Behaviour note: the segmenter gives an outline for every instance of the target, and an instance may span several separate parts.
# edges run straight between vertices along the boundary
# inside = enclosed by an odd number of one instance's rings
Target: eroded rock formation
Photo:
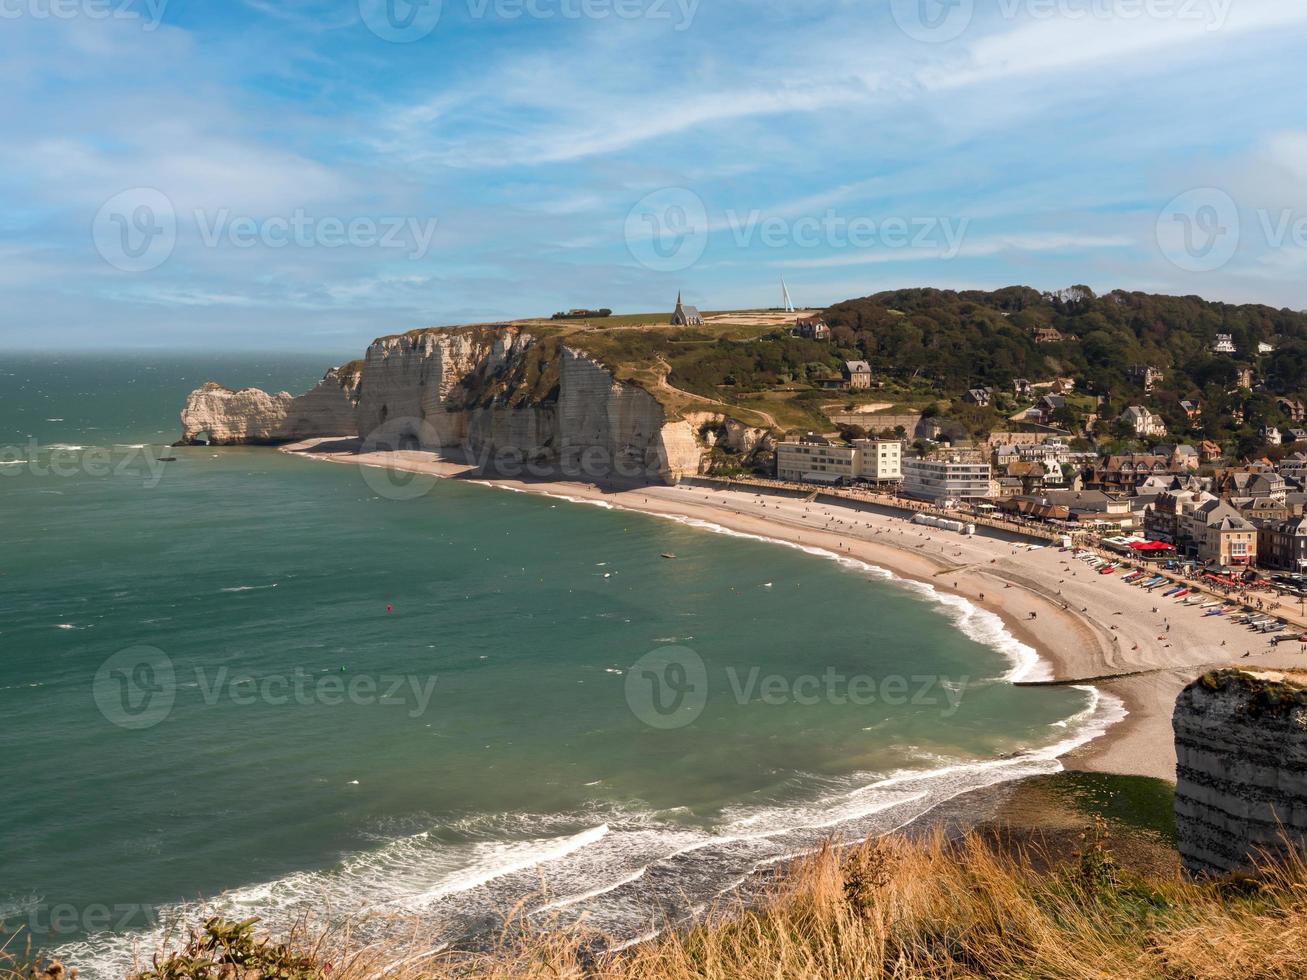
[[[1190,873],[1225,873],[1250,867],[1260,849],[1277,850],[1287,842],[1301,851],[1307,840],[1307,673],[1230,669],[1213,671],[1186,687],[1177,700],[1173,720],[1178,763],[1175,801],[1179,850]]]
[[[232,390],[211,381],[190,394],[181,415],[183,433],[181,442],[187,444],[206,442],[216,445],[272,444],[319,436],[354,436],[357,432],[355,417],[355,389],[353,379],[332,368],[309,393],[296,397],[286,392],[271,394],[255,388]]]
[[[192,393],[182,414],[184,442],[196,442],[205,433],[216,444],[282,442],[322,435],[349,435],[361,438],[365,449],[462,448],[480,463],[532,463],[560,469],[564,475],[598,481],[620,477],[669,482],[699,472],[703,449],[689,420],[670,418],[655,396],[637,384],[616,379],[611,370],[584,352],[570,348],[556,338],[536,338],[518,326],[428,329],[373,341],[360,365],[344,373],[332,371],[313,391],[297,398],[250,389],[235,392],[211,383]],[[732,442],[755,443],[761,437],[741,426],[731,432]]]

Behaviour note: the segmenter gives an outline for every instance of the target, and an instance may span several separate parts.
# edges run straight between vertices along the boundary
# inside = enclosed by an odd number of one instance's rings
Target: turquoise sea
[[[0,356],[0,750],[5,761],[0,826],[0,918],[73,959],[87,978],[120,976],[134,943],[148,953],[171,918],[204,905],[285,927],[299,915],[419,914],[436,936],[474,942],[519,898],[629,939],[715,896],[753,871],[829,838],[892,829],[967,788],[1058,768],[1053,747],[1085,738],[1099,721],[1092,691],[1012,687],[1013,643],[993,617],[870,569],[775,545],[616,510],[446,481],[409,500],[383,495],[353,467],[288,457],[270,449],[163,448],[180,434],[177,414],[188,391],[205,381],[303,391],[344,355],[236,357],[152,354],[102,356]]]

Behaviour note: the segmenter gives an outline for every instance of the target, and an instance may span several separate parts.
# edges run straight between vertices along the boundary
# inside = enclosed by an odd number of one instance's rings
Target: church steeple
[[[682,294],[678,289],[676,306],[671,319],[672,325],[702,325],[703,319],[697,308],[693,306],[687,307],[683,305]]]

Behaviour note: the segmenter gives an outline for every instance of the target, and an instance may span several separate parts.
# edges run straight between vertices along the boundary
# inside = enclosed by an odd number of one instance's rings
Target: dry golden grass
[[[774,980],[778,978],[1023,978],[1140,978],[1299,978],[1307,975],[1307,866],[1300,858],[1265,866],[1256,878],[1194,883],[1176,875],[1134,874],[1118,867],[1101,835],[1101,823],[1077,854],[1066,859],[973,834],[962,839],[890,837],[843,850],[828,847],[779,875],[762,901],[719,909],[699,926],[669,933],[623,953],[602,953],[596,937],[572,930],[524,932],[520,913],[512,918],[497,950],[485,955],[423,949],[420,933],[334,955],[325,966],[323,949],[339,943],[318,941],[302,971],[260,973],[214,965],[210,973],[158,969],[152,976],[171,978],[329,977],[333,980],[444,980],[461,977],[597,980]],[[276,953],[281,966],[306,963],[304,952],[281,948]]]

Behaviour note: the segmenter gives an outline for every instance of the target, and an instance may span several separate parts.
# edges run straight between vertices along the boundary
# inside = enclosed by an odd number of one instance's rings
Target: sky
[[[360,349],[373,337],[427,325],[502,320],[579,307],[638,312],[669,310],[678,292],[705,310],[777,306],[783,275],[796,304],[817,307],[886,289],[914,286],[1135,289],[1307,309],[1307,103],[1298,80],[1307,31],[1304,0],[213,0],[0,0],[0,348]]]

